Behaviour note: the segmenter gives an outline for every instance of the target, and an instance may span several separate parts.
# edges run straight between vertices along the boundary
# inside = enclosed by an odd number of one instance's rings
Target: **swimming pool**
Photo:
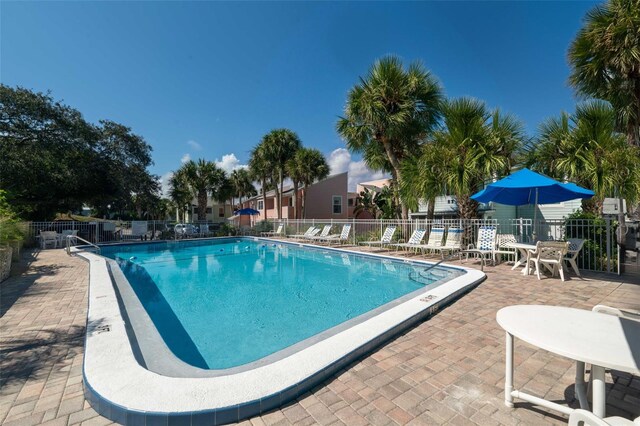
[[[86,397],[99,414],[125,424],[179,421],[194,424],[223,424],[256,415],[290,401],[415,323],[423,320],[483,280],[484,274],[476,270],[417,261],[405,261],[383,255],[359,254],[346,250],[246,237],[174,242],[144,243],[102,246],[102,256],[85,252],[78,253],[90,262],[90,286],[87,334],[83,369]]]
[[[418,290],[432,289],[452,278],[464,274],[461,270],[438,266],[419,265],[295,245],[236,239],[200,242],[163,243],[108,247],[101,249],[104,255],[116,261],[167,345],[176,356],[187,363],[205,369],[224,369],[239,366],[259,360]]]

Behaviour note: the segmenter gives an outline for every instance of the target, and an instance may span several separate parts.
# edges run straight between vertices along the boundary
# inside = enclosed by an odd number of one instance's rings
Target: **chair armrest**
[[[617,316],[619,317],[636,321],[640,321],[640,311],[633,310],[627,309],[623,309],[615,308],[604,305],[597,305],[592,308],[593,313],[594,312],[600,313]]]

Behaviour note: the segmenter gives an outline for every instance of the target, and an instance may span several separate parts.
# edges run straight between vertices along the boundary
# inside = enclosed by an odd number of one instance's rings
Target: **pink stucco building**
[[[303,190],[299,190],[298,199],[294,199],[294,191],[292,185],[285,186],[282,196],[282,212],[281,217],[287,219],[346,219],[352,217],[355,200],[355,194],[348,192],[348,176],[345,172],[330,176],[309,186],[306,190],[307,194],[305,206],[305,217],[302,217],[302,200]],[[252,208],[260,212],[260,216],[255,216],[252,220],[275,219],[279,217],[276,207],[276,197],[274,189],[266,192],[266,207],[264,204],[263,195],[260,194],[241,203],[243,208]]]

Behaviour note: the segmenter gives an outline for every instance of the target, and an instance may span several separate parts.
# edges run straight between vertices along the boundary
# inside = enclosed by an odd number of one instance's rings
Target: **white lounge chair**
[[[584,245],[585,241],[584,239],[568,239],[569,245],[567,254],[564,258],[564,262],[569,264],[573,269],[577,276],[579,277],[581,276],[576,261],[578,256]]]
[[[340,243],[348,241],[350,233],[351,228],[352,224],[344,224],[342,230],[340,234],[329,235],[325,237],[319,237],[313,239],[320,242],[326,242],[330,244],[334,242]]]
[[[266,237],[271,236],[275,236],[282,235],[283,233],[284,225],[280,223],[275,231],[271,231],[261,232],[261,236]]]
[[[633,421],[622,417],[615,416],[613,417],[607,417],[603,419],[597,416],[591,412],[583,409],[577,409],[570,413],[568,424],[570,426],[636,426],[640,425],[640,416]]]
[[[552,274],[554,277],[558,272],[562,281],[565,281],[564,276],[564,258],[568,250],[569,244],[568,242],[549,241],[542,241],[537,243],[535,251],[530,254],[529,262],[535,264],[537,278],[541,280],[540,269],[541,265],[547,268]]]
[[[444,260],[445,254],[452,254],[458,251],[462,250],[462,244],[463,228],[451,227],[447,230],[446,241],[441,247],[434,248],[435,251],[439,251],[441,254],[441,256]]]
[[[396,226],[387,226],[380,240],[378,241],[365,241],[358,243],[361,245],[366,245],[370,247],[373,246],[378,246],[383,247],[390,244],[395,233],[397,228]]]
[[[430,234],[429,232],[429,237],[426,244],[422,244],[417,247],[423,251],[423,252],[428,251],[432,251],[442,247],[445,230],[443,227],[432,227]]]
[[[313,231],[317,229],[319,233],[320,229],[315,227],[316,226],[311,226],[304,232],[306,233],[300,234],[288,235],[289,238],[298,239],[306,238],[307,237],[312,235]]]
[[[390,244],[389,246],[394,247],[398,250],[401,248],[413,249],[417,250],[426,233],[426,229],[415,229],[407,242],[403,243]]]
[[[320,233],[321,234],[316,236],[317,232],[310,236],[306,237],[306,239],[313,240],[321,239],[328,236],[331,230],[332,226],[333,225],[325,225]]]
[[[68,236],[77,236],[78,230],[63,230],[60,235],[59,233],[57,236],[58,240],[58,244],[62,247],[66,246]]]
[[[54,248],[58,248],[58,233],[55,231],[40,231],[40,245],[42,249],[46,249],[50,244]]]
[[[469,244],[466,249],[461,251],[460,254],[465,254],[467,261],[470,253],[474,255],[481,260],[481,269],[482,271],[486,263],[486,257],[488,256],[493,259],[496,242],[497,231],[495,226],[483,226],[479,228],[478,232],[477,245]]]

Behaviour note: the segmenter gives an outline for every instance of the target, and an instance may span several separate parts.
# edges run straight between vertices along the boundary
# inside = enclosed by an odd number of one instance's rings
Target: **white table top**
[[[523,243],[507,243],[506,245],[509,247],[521,249],[532,249],[532,250],[536,249],[536,245],[529,244]]]
[[[638,375],[640,371],[640,323],[610,315],[590,311],[564,307],[533,305],[519,305],[506,307],[498,311],[496,318],[500,326],[514,336],[540,348],[571,359]]]

